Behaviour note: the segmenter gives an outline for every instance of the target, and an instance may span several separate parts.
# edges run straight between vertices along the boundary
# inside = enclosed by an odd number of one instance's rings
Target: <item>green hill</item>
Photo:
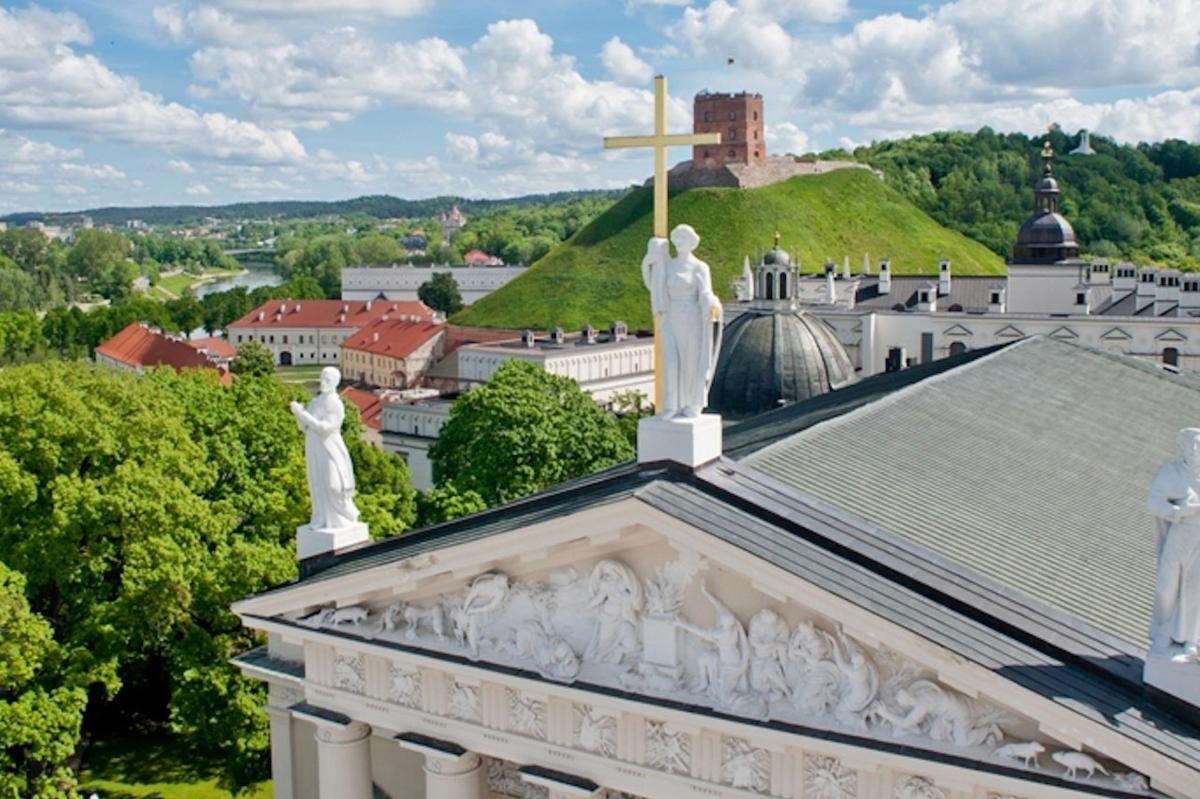
[[[814,273],[831,257],[840,264],[846,254],[857,271],[866,252],[874,261],[889,256],[895,274],[935,273],[939,257],[950,257],[955,274],[1002,274],[1003,260],[984,246],[940,225],[868,171],[849,169],[800,178],[756,189],[695,189],[674,194],[670,201],[670,224],[689,223],[703,238],[697,254],[712,267],[714,289],[724,299],[732,296],[731,282],[740,274],[743,258],[769,247],[778,229],[783,247],[800,259],[803,272]],[[640,264],[652,227],[651,191],[640,187],[533,265],[525,274],[457,315],[454,322],[477,326],[545,329],[557,325],[573,330],[588,323],[604,329],[614,319],[625,320],[633,329],[650,327],[648,299],[640,279]]]

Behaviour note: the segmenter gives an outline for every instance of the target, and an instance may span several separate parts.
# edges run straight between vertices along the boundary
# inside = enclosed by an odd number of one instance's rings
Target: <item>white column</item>
[[[269,705],[265,707],[270,719],[271,766],[274,799],[293,799],[294,789],[291,712],[286,708]]]
[[[427,753],[424,770],[426,777],[426,797],[439,799],[482,799],[483,793],[481,760],[479,756],[471,751],[458,756],[444,756]]]
[[[360,722],[351,722],[344,725],[320,725],[315,736],[318,743],[318,782],[320,799],[372,799],[373,785],[371,770],[370,749],[371,727]]]

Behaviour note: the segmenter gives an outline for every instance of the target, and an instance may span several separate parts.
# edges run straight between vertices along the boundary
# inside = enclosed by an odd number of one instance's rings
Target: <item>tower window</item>
[[[756,141],[758,138],[758,131],[757,129],[753,131],[753,137]]]
[[[729,132],[729,140],[731,141],[736,140],[737,136],[737,132],[735,128],[731,128]]]
[[[758,120],[758,116],[759,116],[757,111],[753,111],[753,120],[756,121]]]
[[[730,111],[729,116],[730,121],[735,121],[736,119],[736,112],[731,112]]]
[[[731,158],[736,158],[736,151],[732,149],[731,148],[728,152],[728,157]]]
[[[705,111],[703,114],[703,120],[706,122],[712,122],[712,111]]]

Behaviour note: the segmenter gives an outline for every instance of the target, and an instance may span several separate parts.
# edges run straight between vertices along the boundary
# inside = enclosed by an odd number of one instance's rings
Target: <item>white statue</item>
[[[541,620],[531,619],[519,623],[512,631],[508,640],[500,642],[499,650],[530,660],[536,671],[545,678],[561,682],[571,682],[578,674],[580,666],[578,657],[564,638],[551,630]]]
[[[1085,753],[1073,751],[1052,752],[1051,758],[1066,770],[1068,778],[1076,779],[1078,771],[1085,771],[1089,780],[1097,770],[1106,775],[1110,774],[1104,767],[1093,758]]]
[[[708,591],[706,585],[701,584],[701,591],[713,606],[716,618],[716,625],[710,629],[701,628],[682,621],[675,622],[679,627],[714,647],[698,656],[699,673],[689,689],[694,692],[708,692],[718,706],[728,706],[734,704],[739,695],[744,695],[748,688],[748,671],[750,659],[750,647],[745,629],[732,611]]]
[[[875,703],[874,709],[878,716],[891,723],[898,733],[925,735],[937,741],[951,742],[962,747],[994,744],[1004,739],[1003,732],[990,713],[980,713],[964,698],[927,679],[921,679],[896,692],[894,699],[901,710],[899,714],[891,711],[881,702]]]
[[[707,402],[708,389],[714,372],[723,328],[721,303],[713,292],[709,266],[692,254],[701,239],[689,225],[679,225],[671,232],[671,241],[677,247],[677,254],[671,258],[668,241],[655,237],[650,240],[642,265],[643,280],[651,295],[652,311],[659,323],[663,408],[657,409],[660,418],[698,417]]]
[[[461,607],[454,608],[451,614],[456,641],[461,644],[465,644],[472,659],[479,659],[479,645],[483,643],[482,636],[483,628],[491,613],[500,608],[509,595],[509,582],[507,576],[499,573],[491,573],[478,576],[472,583]]]
[[[1146,506],[1154,517],[1157,537],[1158,565],[1155,603],[1150,632],[1153,653],[1172,656],[1173,661],[1200,661],[1200,428],[1188,428],[1178,434],[1177,441],[1183,452],[1183,459],[1168,463],[1159,470],[1150,488]]]
[[[785,674],[785,668],[788,639],[788,629],[781,617],[772,610],[765,608],[756,613],[751,619],[748,626],[748,636],[751,652],[749,682],[751,690],[764,696],[771,702],[790,696],[790,691]]]
[[[595,610],[598,617],[597,627],[584,652],[584,659],[592,662],[619,664],[635,658],[639,649],[638,625],[644,602],[641,582],[629,567],[616,561],[607,559],[599,561],[593,569],[588,582],[590,597],[588,608]]]
[[[358,522],[359,512],[354,503],[355,483],[352,462],[340,431],[346,410],[336,391],[342,377],[336,367],[325,367],[320,373],[320,394],[309,403],[307,408],[294,400],[289,406],[305,436],[305,449],[308,481],[312,510],[310,525],[313,529],[330,530],[346,527]]]

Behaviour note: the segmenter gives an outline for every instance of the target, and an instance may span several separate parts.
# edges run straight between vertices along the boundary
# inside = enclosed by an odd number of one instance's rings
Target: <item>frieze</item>
[[[852,799],[857,796],[858,788],[857,772],[846,768],[837,758],[825,756],[807,755],[804,759],[804,772],[803,781],[805,796],[814,799]]]
[[[665,723],[646,721],[646,744],[647,764],[656,770],[672,773],[686,774],[690,772],[691,765],[691,752],[690,735],[681,731],[669,731]]]
[[[616,754],[616,736],[617,722],[614,716],[598,712],[593,707],[576,705],[575,710],[575,742],[578,747],[589,752],[611,758]]]
[[[897,781],[894,788],[894,799],[947,799],[946,794],[929,779],[917,776],[910,776]]]
[[[770,754],[766,750],[754,747],[747,739],[726,737],[722,740],[722,770],[723,780],[735,788],[766,792],[770,786]]]
[[[546,712],[545,703],[541,700],[530,697],[513,690],[509,690],[509,729],[519,734],[540,739],[545,739]]]
[[[364,656],[360,655],[348,655],[339,653],[335,656],[334,673],[334,687],[351,693],[360,694],[364,693],[366,681]]]

